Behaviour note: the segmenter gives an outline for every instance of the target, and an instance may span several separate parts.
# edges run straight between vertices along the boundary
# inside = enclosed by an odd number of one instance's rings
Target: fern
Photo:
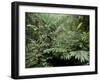
[[[44,53],[51,53],[49,52],[55,53],[59,53],[57,52],[62,53],[66,52],[66,49],[62,48],[52,48],[44,50]]]
[[[70,54],[73,58],[74,56],[76,60],[77,58],[81,63],[84,62],[89,62],[89,52],[87,51],[74,51],[70,52]]]

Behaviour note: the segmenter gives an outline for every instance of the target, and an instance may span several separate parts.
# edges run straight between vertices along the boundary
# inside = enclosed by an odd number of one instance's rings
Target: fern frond
[[[82,62],[89,61],[89,52],[87,51],[73,51],[69,53],[71,54],[70,55],[74,57],[76,58],[74,59],[77,59]]]

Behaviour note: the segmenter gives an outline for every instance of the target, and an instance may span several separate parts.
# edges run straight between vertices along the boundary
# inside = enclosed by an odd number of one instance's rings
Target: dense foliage
[[[57,14],[39,13],[28,13],[28,11],[25,15],[26,21],[25,19],[26,27],[26,48],[25,46],[26,52],[26,56],[25,61],[26,68],[35,67],[47,67],[64,66],[81,65],[88,65],[89,63],[89,16],[83,15],[75,15]]]

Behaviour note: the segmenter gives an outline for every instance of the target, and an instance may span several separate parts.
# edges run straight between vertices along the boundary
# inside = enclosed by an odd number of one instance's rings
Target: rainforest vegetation
[[[89,55],[90,57],[89,50],[89,16],[87,15],[75,15],[65,14],[47,13],[34,13],[26,12],[25,15],[25,51],[26,55],[25,60],[25,66],[26,68],[41,67],[50,67],[67,66],[85,65],[89,65]]]

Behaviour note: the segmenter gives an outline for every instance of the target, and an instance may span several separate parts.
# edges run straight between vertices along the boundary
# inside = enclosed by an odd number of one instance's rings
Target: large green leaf
[[[71,54],[70,55],[74,57],[76,58],[74,59],[77,59],[82,62],[89,61],[89,52],[87,51],[73,51],[69,53]]]

